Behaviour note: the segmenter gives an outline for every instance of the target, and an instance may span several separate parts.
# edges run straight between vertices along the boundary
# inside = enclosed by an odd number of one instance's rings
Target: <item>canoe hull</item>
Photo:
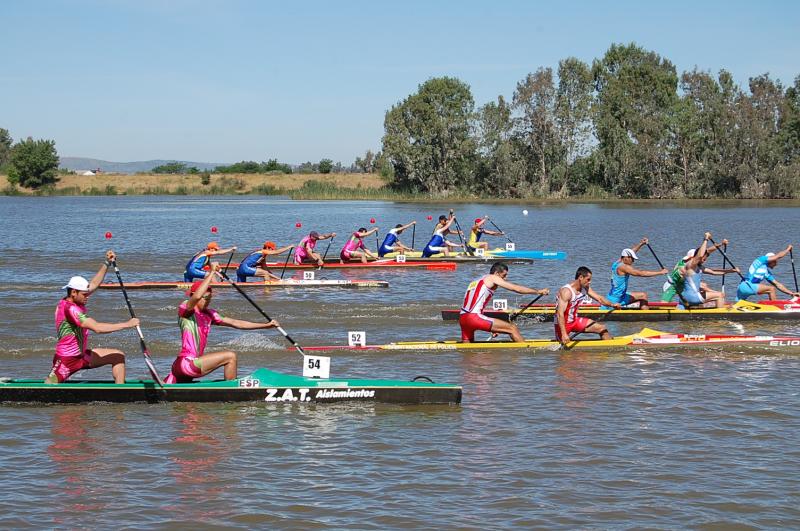
[[[602,317],[604,321],[634,322],[643,321],[652,321],[659,322],[668,321],[713,320],[748,321],[768,319],[791,320],[800,319],[800,307],[793,308],[788,304],[754,303],[739,301],[728,309],[709,308],[705,309],[679,310],[675,305],[651,306],[649,310],[625,309],[610,311],[594,306],[582,306],[577,315],[596,319]],[[516,319],[530,319],[540,322],[553,322],[555,311],[553,304],[529,307]],[[485,311],[484,315],[508,321],[515,310],[507,311]],[[443,310],[441,314],[444,321],[457,321],[459,317],[459,310]]]
[[[288,279],[279,281],[268,281],[237,283],[239,287],[252,289],[257,288],[265,289],[280,288],[348,288],[352,289],[365,288],[388,288],[390,284],[386,281],[366,280],[331,280],[327,279],[313,280]],[[190,289],[191,283],[182,282],[137,282],[125,283],[125,288],[129,290],[179,290],[184,291]],[[211,287],[215,289],[233,288],[231,284],[224,282],[220,283],[212,283]],[[120,289],[120,285],[115,283],[100,284],[99,289]]]
[[[463,389],[457,385],[391,380],[338,379],[313,379],[276,373],[262,368],[249,376],[230,381],[220,380],[168,385],[161,388],[151,380],[130,380],[123,384],[118,385],[108,381],[77,381],[56,385],[46,385],[40,380],[0,380],[0,403],[78,403],[101,402],[122,403],[145,402],[149,403],[166,402],[241,402],[296,403],[370,402],[402,404],[460,404]]]

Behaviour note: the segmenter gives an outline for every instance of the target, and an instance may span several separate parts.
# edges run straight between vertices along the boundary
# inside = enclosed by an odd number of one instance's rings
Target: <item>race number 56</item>
[[[366,335],[365,331],[348,331],[348,345],[351,347],[362,346],[366,346]]]
[[[493,299],[493,303],[492,306],[494,311],[505,311],[509,308],[508,307],[507,299]]]
[[[330,358],[322,356],[315,356],[303,355],[303,376],[310,378],[321,378],[325,379],[329,378],[330,370]]]

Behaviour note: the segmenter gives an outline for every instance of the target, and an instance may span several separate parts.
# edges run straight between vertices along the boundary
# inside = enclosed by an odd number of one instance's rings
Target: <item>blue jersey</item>
[[[240,267],[243,266],[252,268],[256,267],[257,263],[264,257],[264,253],[260,250],[258,250],[253,252],[240,262]]]
[[[441,248],[444,246],[444,229],[440,229],[435,231],[433,236],[426,246],[423,250],[422,255],[424,257],[430,257],[434,254],[442,252]]]
[[[765,280],[769,282],[775,280],[768,265],[768,262],[770,258],[765,255],[757,258],[749,267],[747,279],[751,284],[758,284]]]
[[[629,274],[619,275],[617,269],[620,264],[620,260],[614,262],[611,268],[612,273],[611,278],[611,287],[608,293],[607,298],[612,302],[621,302],[627,293]]]
[[[208,265],[209,258],[205,251],[195,254],[186,265],[186,269],[184,275],[184,281],[189,282],[193,281],[195,279],[201,279],[205,277],[206,273],[203,268]]]
[[[395,229],[390,229],[380,247],[379,246],[378,255],[382,257],[389,253],[394,252],[394,244],[398,241],[397,228],[393,228]]]

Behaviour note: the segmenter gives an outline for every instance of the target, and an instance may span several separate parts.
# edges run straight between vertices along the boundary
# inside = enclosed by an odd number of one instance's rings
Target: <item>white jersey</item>
[[[485,307],[491,299],[494,293],[495,289],[490,289],[486,284],[486,280],[489,275],[483,277],[470,283],[466,292],[462,306],[460,310],[461,314],[471,313],[482,314]]]
[[[589,303],[593,300],[584,291],[576,292],[570,284],[567,284],[561,287],[566,288],[570,290],[571,293],[571,297],[565,312],[567,323],[571,323],[575,321],[580,305]],[[555,322],[558,323],[558,314],[556,311]]]

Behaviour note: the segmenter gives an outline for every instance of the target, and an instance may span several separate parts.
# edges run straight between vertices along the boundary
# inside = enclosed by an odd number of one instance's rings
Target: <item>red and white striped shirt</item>
[[[486,284],[486,280],[489,275],[483,277],[470,283],[466,292],[462,306],[460,310],[461,314],[471,313],[478,314],[482,314],[485,307],[491,299],[494,293],[495,289],[490,289]]]
[[[580,305],[590,303],[591,299],[588,294],[582,291],[577,293],[569,283],[561,287],[569,289],[572,295],[565,312],[567,323],[571,323],[575,321]],[[555,320],[557,325],[559,315],[556,311]]]

